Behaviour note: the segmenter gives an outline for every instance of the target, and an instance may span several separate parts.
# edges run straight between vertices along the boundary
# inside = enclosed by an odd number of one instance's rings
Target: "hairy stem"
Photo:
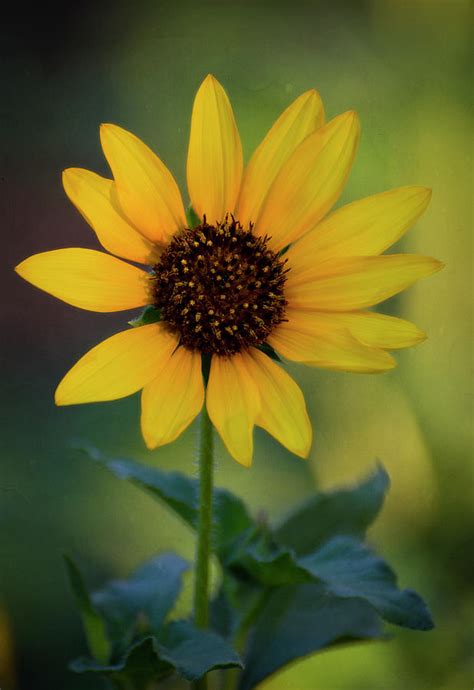
[[[195,570],[194,605],[194,619],[197,626],[204,629],[208,627],[209,619],[209,582],[210,560],[212,549],[212,502],[214,461],[213,456],[213,433],[212,424],[204,405],[200,417],[199,446],[199,516]],[[206,690],[208,681],[204,678],[194,684],[195,690]]]

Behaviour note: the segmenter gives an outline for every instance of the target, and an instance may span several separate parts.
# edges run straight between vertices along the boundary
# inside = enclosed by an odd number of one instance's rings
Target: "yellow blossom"
[[[205,402],[210,417],[231,455],[244,466],[252,463],[254,425],[262,427],[295,454],[305,458],[310,450],[312,431],[301,389],[279,364],[268,356],[268,345],[286,359],[328,369],[367,373],[389,371],[396,363],[387,350],[413,346],[426,337],[413,323],[367,310],[441,268],[434,258],[405,254],[382,255],[420,216],[430,200],[430,190],[412,185],[380,193],[330,212],[343,190],[356,153],[360,127],[356,112],[346,112],[325,123],[322,101],[314,89],[301,95],[280,116],[244,168],[240,136],[226,92],[210,74],[198,90],[193,107],[187,165],[187,182],[191,204],[202,224],[188,229],[181,193],[169,169],[148,147],[130,132],[110,123],[101,127],[101,144],[114,178],[110,181],[82,168],[65,170],[63,177],[65,192],[96,233],[107,253],[79,248],[53,250],[27,258],[15,268],[23,278],[69,304],[92,311],[111,312],[153,305],[161,314],[161,321],[121,331],[91,349],[70,369],[57,388],[55,398],[58,406],[117,399],[142,390],[142,433],[149,449],[171,442],[196,418]],[[210,359],[209,381],[205,390],[201,356]],[[126,261],[149,266],[145,271]]]

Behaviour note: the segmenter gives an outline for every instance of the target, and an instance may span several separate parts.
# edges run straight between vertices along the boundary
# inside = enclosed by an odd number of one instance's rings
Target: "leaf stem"
[[[199,444],[199,512],[195,572],[194,599],[194,619],[197,626],[204,629],[208,627],[209,619],[209,568],[212,549],[212,502],[214,461],[213,456],[213,432],[212,423],[204,405],[200,417]],[[207,686],[206,677],[195,683],[196,690],[205,690]]]

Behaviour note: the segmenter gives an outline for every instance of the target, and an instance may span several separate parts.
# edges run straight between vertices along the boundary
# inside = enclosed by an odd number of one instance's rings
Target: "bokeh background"
[[[69,246],[98,247],[95,237],[62,192],[60,174],[65,167],[81,166],[109,174],[99,146],[98,125],[105,120],[119,124],[141,136],[169,165],[184,189],[187,138],[193,96],[203,76],[212,71],[225,86],[233,103],[247,157],[282,109],[301,92],[315,86],[323,97],[329,117],[352,107],[360,112],[363,133],[358,157],[342,202],[404,184],[422,184],[434,188],[431,207],[398,247],[432,255],[446,262],[446,270],[388,303],[389,312],[410,318],[430,334],[423,346],[398,354],[399,368],[382,376],[360,376],[291,367],[304,389],[314,423],[315,443],[308,463],[291,456],[263,432],[256,433],[255,466],[249,471],[237,466],[219,445],[218,482],[240,493],[253,508],[277,516],[315,489],[355,480],[368,472],[378,456],[390,472],[393,486],[384,513],[370,537],[400,573],[401,585],[417,588],[430,604],[438,627],[426,634],[395,629],[394,641],[341,649],[307,659],[264,684],[264,690],[459,690],[472,687],[474,596],[469,541],[473,533],[472,422],[471,123],[472,63],[469,58],[470,4],[467,0],[415,0],[199,2],[182,0],[131,3],[117,0],[63,4],[60,11],[44,7],[28,17],[23,6],[11,9],[2,26],[2,164],[1,168],[2,240],[2,326],[0,528],[0,684],[3,690],[92,690],[101,685],[66,671],[67,660],[84,651],[84,642],[60,557],[65,550],[80,562],[92,587],[111,576],[123,576],[148,556],[167,548],[192,557],[192,538],[183,526],[162,507],[72,450],[73,443],[85,441],[112,455],[128,456],[156,466],[194,473],[194,426],[171,446],[146,452],[138,428],[139,396],[114,403],[55,409],[52,396],[59,378],[89,347],[123,327],[129,314],[101,315],[76,310],[23,283],[11,270],[16,263],[34,252]]]

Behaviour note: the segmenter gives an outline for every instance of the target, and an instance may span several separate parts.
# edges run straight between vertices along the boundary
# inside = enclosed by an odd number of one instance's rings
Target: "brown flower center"
[[[161,318],[173,331],[178,333],[182,344],[192,350],[198,350],[207,354],[232,355],[246,348],[263,344],[274,327],[283,320],[286,304],[283,290],[286,277],[285,261],[268,248],[267,237],[258,237],[233,219],[213,226],[205,222],[196,228],[184,230],[173,238],[153,269],[154,279],[153,284],[154,304],[161,312]]]

